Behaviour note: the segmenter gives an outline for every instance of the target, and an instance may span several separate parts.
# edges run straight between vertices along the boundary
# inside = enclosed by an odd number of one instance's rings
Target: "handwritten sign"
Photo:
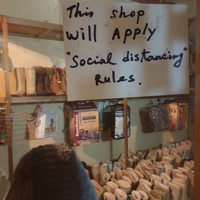
[[[63,22],[64,34],[65,56],[67,72],[68,98],[69,101],[106,99],[117,98],[141,97],[180,94],[187,94],[189,90],[188,83],[188,42],[187,5],[168,5],[138,4],[130,2],[114,2],[110,3],[85,1],[73,1],[63,0]]]

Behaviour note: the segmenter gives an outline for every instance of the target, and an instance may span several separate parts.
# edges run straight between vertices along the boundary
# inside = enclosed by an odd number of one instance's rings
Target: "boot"
[[[169,155],[170,151],[171,150],[167,147],[162,147],[161,151],[162,149],[162,154],[163,156],[168,155]]]
[[[110,178],[111,180],[116,178],[114,177],[116,176],[114,171],[110,171]]]
[[[165,169],[163,165],[158,162],[155,162],[152,166],[154,170],[156,175],[160,176],[161,174],[161,173],[165,172]]]
[[[110,175],[108,172],[104,174],[102,178],[102,180],[100,180],[100,184],[105,185],[107,182],[111,180]]]
[[[150,179],[152,184],[155,186],[156,186],[160,183],[162,183],[162,178],[159,176],[155,174],[151,174],[151,175]]]
[[[17,81],[17,90],[11,93],[12,96],[23,96],[25,93],[25,68],[16,68],[14,69]]]
[[[122,169],[123,176],[128,176],[128,171],[124,169]]]
[[[147,193],[150,191],[151,191],[151,187],[148,185],[150,184],[148,184],[143,181],[139,181],[139,186],[138,184],[137,190],[141,190]],[[141,180],[141,179],[140,178],[140,180]]]
[[[188,160],[184,161],[183,168],[185,168],[185,169],[190,171],[194,169],[194,164],[190,161],[186,161]]]
[[[145,192],[141,190],[136,190],[140,193],[141,197],[141,200],[148,200],[149,198],[149,197],[146,192]]]
[[[109,172],[113,171],[113,167],[112,164],[113,166],[112,161],[109,160],[105,162],[108,164]]]
[[[181,194],[181,190],[180,186],[175,183],[169,182],[168,184],[170,188],[170,200],[180,200]]]
[[[156,191],[154,190],[152,190],[148,192],[149,198],[149,200],[162,200],[162,196]]]
[[[115,189],[120,187],[118,185],[118,184],[112,181],[108,181],[107,183],[106,181],[107,191],[109,191],[114,194],[115,193]]]
[[[173,167],[171,164],[167,163],[164,164],[165,172],[166,174],[170,176],[171,176]]]
[[[56,67],[54,64],[53,69],[54,73],[53,74],[51,77],[50,87],[51,91],[55,93],[57,95],[64,95],[65,93],[60,89],[59,84],[59,78],[58,73],[56,69]]]
[[[99,184],[100,182],[100,167],[98,163],[94,164],[93,164],[91,168],[91,172],[94,180],[98,182]]]
[[[162,200],[168,200],[168,190],[167,190],[160,186],[155,186],[154,189],[156,191],[162,196]]]
[[[117,200],[127,200],[127,195],[122,189],[118,188],[116,189],[115,190],[115,195],[117,198]]]
[[[188,171],[190,172],[186,172],[185,174],[188,178],[188,196],[192,199],[194,199],[194,171]]]
[[[127,176],[123,175],[121,179],[122,180],[127,182],[131,185],[131,189],[133,187],[133,183],[131,179]]]
[[[171,180],[171,178],[168,174],[164,173],[161,173],[161,176],[162,182],[164,185],[168,185],[168,182],[172,181]]]
[[[116,200],[116,198],[114,194],[110,192],[104,192],[103,195],[103,200]]]
[[[140,179],[144,179],[144,175],[139,171],[140,170],[134,169],[134,171],[137,175],[139,178]]]
[[[122,180],[118,180],[118,182],[119,188],[121,188],[125,193],[126,191],[126,193],[128,196],[131,192],[131,188],[132,190],[131,185],[129,182]]]
[[[36,70],[33,68],[28,68],[25,70],[26,84],[26,95],[29,96],[35,96],[36,94]]]
[[[141,200],[141,195],[139,191],[135,190],[134,189],[131,193],[131,200]]]
[[[139,179],[139,182],[141,182],[147,185],[152,189],[153,188],[153,184],[148,180],[144,179]]]
[[[163,156],[162,157],[162,161],[170,164],[174,167],[175,158],[171,155],[165,155]]]
[[[51,75],[53,75],[53,70],[51,69],[46,68],[44,72],[44,83],[45,91],[46,95],[51,96],[51,95],[55,95],[55,93],[50,89]]]
[[[108,185],[103,185],[105,186],[102,186],[104,192],[106,192],[113,193],[111,189]]]
[[[166,199],[164,200],[171,200],[170,191],[171,193],[170,189],[168,185],[164,185],[163,183],[159,183],[159,185],[157,185],[166,191],[166,197],[165,195]],[[162,197],[162,194],[161,195]]]
[[[106,183],[105,180],[106,182],[105,178],[105,174],[109,174],[109,167],[107,163],[102,163],[100,166],[100,185],[104,186],[103,185]]]
[[[115,166],[114,172],[115,170],[115,175],[117,180],[121,179],[123,175],[123,172],[120,168],[116,167]]]
[[[182,157],[177,154],[173,154],[173,155],[175,159],[174,168],[177,168],[183,165],[183,161]]]
[[[127,169],[129,170],[127,170],[128,174],[128,179],[129,177],[132,181],[132,185],[133,189],[136,189],[138,185],[139,181],[139,177],[137,175],[134,171],[134,170]]]
[[[57,69],[57,73],[59,74],[57,74],[59,78],[59,85],[61,90],[66,94],[67,94],[67,89],[66,74],[66,70],[61,68],[55,68]]]
[[[173,180],[177,181],[176,180],[179,181],[185,184],[186,190],[185,189],[184,194],[187,198],[188,194],[188,178],[185,174],[181,174],[177,173],[176,175],[175,173],[175,176],[172,181],[175,181]]]
[[[178,173],[183,174],[183,171],[179,169],[172,169],[172,179],[175,175],[176,174]]]
[[[36,69],[36,92],[38,96],[42,96],[46,95],[45,86],[44,79],[45,75],[44,70],[39,70],[37,71]]]
[[[188,190],[187,185],[184,179],[178,178],[173,178],[172,183],[174,183],[180,186],[181,190],[180,191],[180,200],[184,200],[187,199],[187,192]]]
[[[102,200],[103,194],[103,188],[99,185],[100,184],[95,181],[96,180],[91,179],[91,181],[93,185],[95,188],[96,194],[98,198],[98,200]]]

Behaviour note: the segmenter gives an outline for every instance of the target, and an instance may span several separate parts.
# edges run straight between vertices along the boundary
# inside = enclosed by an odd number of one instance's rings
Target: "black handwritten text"
[[[109,83],[113,83],[128,82],[134,82],[135,80],[133,75],[132,74],[127,77],[126,77],[123,75],[119,77],[116,77],[116,75],[115,71],[112,71],[112,74],[109,76],[103,76],[103,78],[100,74],[96,74],[95,77],[95,85],[97,86],[101,84]]]
[[[187,50],[187,49],[186,47],[183,48],[183,52],[177,53],[172,54],[168,49],[167,52],[162,53],[158,55],[152,55],[150,50],[143,49],[141,53],[137,53],[133,55],[133,54],[129,52],[131,51],[127,51],[126,56],[123,57],[122,61],[125,62],[130,62],[137,61],[142,63],[146,61],[147,62],[151,62],[165,60],[173,60],[174,62],[173,66],[177,68],[181,66],[185,50],[186,52]]]
[[[85,12],[81,11],[79,7],[80,7],[80,3],[77,3],[75,6],[75,4],[67,8],[66,10],[69,11],[69,18],[76,17],[74,18],[87,16],[89,17],[93,17],[94,13],[93,11]],[[86,10],[88,10],[88,7],[86,7]]]
[[[112,11],[112,16],[111,14],[110,18],[118,18],[116,17],[121,18],[129,18],[127,17],[134,18],[135,16],[136,20],[136,24],[139,24],[140,20],[141,17],[144,16],[145,13],[144,10],[140,10],[136,12],[137,11],[131,11],[131,12],[127,14],[124,10],[123,6],[120,6],[120,10],[119,11],[115,9],[113,10]]]
[[[78,55],[74,55],[72,58],[72,61],[75,63],[72,65],[70,65],[70,68],[76,68],[80,66],[80,67],[84,67],[86,65],[106,65],[106,64],[110,65],[114,65],[118,64],[114,62],[112,60],[112,54],[113,53],[109,52],[106,57],[107,58],[99,58],[97,55],[96,58],[89,57],[84,59],[85,58],[79,58],[79,56]],[[67,52],[67,55],[70,55],[70,52]]]

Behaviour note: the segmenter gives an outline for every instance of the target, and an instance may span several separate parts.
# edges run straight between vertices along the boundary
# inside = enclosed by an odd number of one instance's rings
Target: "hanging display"
[[[139,112],[141,124],[141,128],[143,133],[148,133],[156,131],[162,131],[171,129],[171,122],[169,113],[168,109],[167,104],[160,104],[156,105],[148,105],[144,107],[140,108]]]
[[[188,128],[188,104],[186,100],[187,99],[182,99],[178,98],[168,103],[168,107],[171,120],[172,124],[171,130],[173,131],[180,130],[187,130]]]
[[[115,139],[120,139],[124,138],[124,106],[122,103],[118,103],[118,102],[114,105],[109,105],[104,109],[103,114],[103,125],[105,130],[108,129],[110,129],[112,138]],[[127,136],[129,137],[131,132],[130,127],[130,108],[131,107],[127,106]]]
[[[83,102],[77,101],[79,102],[69,102],[64,105],[64,110],[66,123],[69,125],[69,129],[67,130],[66,137],[68,143],[72,146],[80,146],[94,143],[99,142],[99,113],[95,103],[91,101]]]
[[[49,104],[45,104],[41,105],[37,105],[33,112],[31,113],[24,113],[24,118],[26,119],[28,135],[27,139],[31,139],[44,138],[52,137],[56,135],[57,129],[57,114],[52,111],[48,105]]]

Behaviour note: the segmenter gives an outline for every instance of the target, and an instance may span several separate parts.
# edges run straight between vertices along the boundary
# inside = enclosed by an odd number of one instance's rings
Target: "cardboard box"
[[[168,104],[169,110],[170,115],[172,123],[172,127],[171,129],[172,131],[181,130],[187,130],[188,128],[188,105],[186,101],[186,100],[179,99],[175,100],[175,101]]]
[[[187,130],[188,128],[188,103],[184,100],[179,100],[181,101],[177,101],[178,107],[178,130]]]
[[[68,131],[66,133],[66,137],[67,143],[71,145],[72,146],[79,146],[94,143],[99,142],[99,115],[98,110],[95,103],[91,101],[89,102],[69,102],[65,104],[64,109],[66,121],[69,127]]]
[[[172,131],[176,131],[177,130],[177,126],[178,112],[178,106],[176,102],[172,102],[168,104],[169,113],[171,120],[172,125],[171,129]]]

